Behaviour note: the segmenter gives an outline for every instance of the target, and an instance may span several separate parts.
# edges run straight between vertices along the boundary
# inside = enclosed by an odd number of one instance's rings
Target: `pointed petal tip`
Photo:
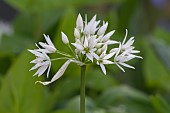
[[[39,83],[43,85],[47,85],[51,83],[51,81],[44,82],[38,81],[36,81],[35,84]]]

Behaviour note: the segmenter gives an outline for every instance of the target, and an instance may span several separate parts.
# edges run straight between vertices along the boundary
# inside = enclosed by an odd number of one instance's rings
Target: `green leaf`
[[[166,67],[169,71],[170,73],[170,61],[169,63],[170,59],[170,53],[169,49],[170,51],[170,46],[167,45],[163,40],[159,39],[152,39],[152,44],[153,44],[156,55],[159,55],[157,56],[161,59],[159,60],[162,61],[162,62]]]
[[[23,36],[15,35],[11,36],[9,36],[3,37],[0,45],[0,56],[5,55],[14,55],[19,53],[23,50],[27,48],[31,43],[33,43],[31,39],[30,41],[30,39]]]
[[[152,96],[151,99],[152,104],[155,109],[156,109],[157,113],[170,113],[170,105],[159,95],[155,95],[157,96]]]
[[[169,39],[170,33],[164,29],[160,27],[156,27],[153,32],[153,37],[157,39],[161,39],[162,40],[163,39],[166,43],[170,44],[170,37]]]
[[[124,112],[131,113],[154,113],[154,112],[151,105],[149,101],[149,98],[143,93],[127,86],[117,86],[117,87],[107,90],[99,97],[98,102],[99,107],[103,107],[104,108],[108,111],[113,111],[110,113],[116,113],[118,112],[117,109],[124,109]]]
[[[29,62],[33,59],[28,51],[24,51],[18,58],[14,64],[12,66],[2,81],[2,85],[0,91],[0,112],[3,113],[45,113],[47,112],[49,108],[47,104],[48,102],[49,94],[47,91],[46,87],[43,87],[39,85],[36,85],[34,84],[37,79],[37,77],[32,77],[33,72],[29,72],[30,66]]]
[[[143,62],[144,76],[146,80],[145,80],[147,85],[150,87],[159,89],[170,90],[169,84],[170,78],[168,71],[164,66],[160,60],[157,56],[157,54],[155,54],[151,47],[152,46],[149,46],[146,42],[144,46],[145,52],[145,54]]]

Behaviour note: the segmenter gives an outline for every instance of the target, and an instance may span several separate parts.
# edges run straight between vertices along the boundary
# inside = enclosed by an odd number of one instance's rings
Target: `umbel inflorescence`
[[[100,25],[100,20],[96,20],[96,14],[88,23],[87,21],[87,17],[86,17],[84,22],[83,20],[80,14],[79,14],[77,18],[76,25],[74,32],[75,41],[74,43],[70,43],[67,36],[62,32],[61,31],[62,39],[63,43],[70,48],[71,54],[66,53],[59,50],[55,47],[51,40],[49,36],[44,34],[45,39],[47,43],[39,42],[39,46],[37,43],[36,45],[38,49],[30,50],[29,51],[35,55],[36,59],[33,60],[29,63],[34,63],[35,65],[30,70],[38,69],[36,73],[33,75],[36,75],[41,76],[47,69],[47,78],[49,75],[50,70],[51,66],[51,63],[54,61],[63,59],[67,61],[61,66],[61,67],[51,80],[51,81],[42,82],[40,81],[36,81],[38,82],[44,84],[42,85],[47,85],[53,82],[62,76],[70,63],[76,63],[76,64],[81,66],[90,64],[94,63],[100,66],[100,67],[102,71],[106,76],[106,72],[105,65],[112,64],[116,64],[114,65],[118,66],[124,73],[125,71],[122,66],[134,69],[134,67],[127,64],[126,62],[127,62],[135,58],[143,58],[134,54],[141,52],[137,50],[134,50],[135,47],[133,45],[134,41],[134,37],[131,37],[127,42],[126,40],[128,33],[127,29],[126,28],[126,33],[123,42],[116,41],[111,39],[111,36],[114,34],[115,30],[113,30],[107,33],[106,32],[108,26],[108,22],[104,22],[104,20],[102,25]],[[52,59],[47,55],[54,53],[62,55],[63,57]],[[108,50],[108,46],[112,47],[113,45],[117,45],[116,49],[115,46],[110,50]]]

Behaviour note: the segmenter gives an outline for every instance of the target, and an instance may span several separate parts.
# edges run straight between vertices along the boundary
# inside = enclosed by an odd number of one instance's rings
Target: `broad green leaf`
[[[28,13],[22,13],[18,14],[14,20],[13,24],[14,28],[15,34],[20,35],[24,38],[28,38],[28,37],[37,41],[38,40],[40,40],[40,36],[41,37],[43,37],[43,33],[47,32],[48,31],[53,27],[55,26],[58,21],[59,18],[61,14],[61,12],[57,10],[56,12],[56,10],[54,11],[39,13],[30,13],[32,14]],[[41,39],[45,39],[43,38],[41,38]]]
[[[160,61],[162,61],[169,71],[170,73],[170,61],[169,63],[170,59],[170,53],[169,49],[170,51],[170,46],[166,44],[163,40],[159,39],[154,39],[153,38],[152,43],[154,47],[154,49],[156,53],[160,59]]]
[[[17,54],[18,54],[32,43],[34,42],[27,37],[22,36],[18,35],[12,35],[14,36],[7,37],[3,37],[0,45],[0,56],[5,55],[12,55],[10,56]]]
[[[151,48],[151,46],[149,46],[146,42],[144,48],[145,50],[145,54],[143,62],[144,75],[146,83],[149,87],[160,89],[168,90],[170,89],[169,85],[170,77],[168,72],[160,60]]]
[[[168,103],[159,95],[155,95],[157,96],[152,96],[151,99],[152,104],[155,109],[157,112],[158,113],[170,113],[170,105],[168,105]]]
[[[118,16],[120,17],[119,20],[119,26],[118,26],[120,31],[122,31],[126,29],[127,29],[127,27],[131,18],[133,15],[135,10],[134,9],[136,8],[139,1],[140,0],[134,0],[136,1],[132,0],[125,0],[127,1],[123,4],[122,5],[122,6],[119,11],[120,15]]]
[[[2,85],[0,91],[0,113],[46,113],[49,108],[48,107],[48,102],[49,94],[47,91],[46,87],[43,87],[39,85],[36,85],[34,84],[37,79],[36,77],[32,77],[32,71],[30,74],[29,70],[30,66],[29,62],[32,60],[31,54],[27,51],[24,51],[18,58],[12,66],[2,81]]]
[[[143,93],[127,86],[117,86],[117,87],[107,90],[99,97],[98,101],[98,105],[101,107],[106,108],[106,110],[110,111],[111,110],[116,113],[116,111],[119,107],[119,109],[124,109],[124,112],[131,113],[137,113],[135,112],[142,113],[154,113],[154,112],[149,101],[149,98]]]
[[[153,37],[157,39],[161,39],[162,40],[163,39],[166,43],[170,44],[170,37],[169,39],[170,33],[167,31],[165,31],[167,30],[160,27],[156,27],[153,32]]]

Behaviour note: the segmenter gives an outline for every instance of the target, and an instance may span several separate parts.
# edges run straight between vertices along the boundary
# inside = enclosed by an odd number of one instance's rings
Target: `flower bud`
[[[78,29],[76,27],[74,30],[74,34],[75,38],[80,38],[80,33]]]
[[[102,53],[102,49],[100,48],[96,51],[97,55],[100,55]]]
[[[102,43],[97,43],[95,46],[95,48],[99,48],[104,44]]]
[[[103,53],[105,51],[106,53],[107,49],[107,45],[105,45],[101,48],[102,50]]]
[[[62,32],[61,31],[62,36],[62,40],[64,44],[68,44],[69,42],[69,41],[66,35]]]
[[[83,30],[83,25],[84,27],[83,22],[83,20],[80,14],[79,14],[77,18],[76,25],[77,28],[81,30]]]

